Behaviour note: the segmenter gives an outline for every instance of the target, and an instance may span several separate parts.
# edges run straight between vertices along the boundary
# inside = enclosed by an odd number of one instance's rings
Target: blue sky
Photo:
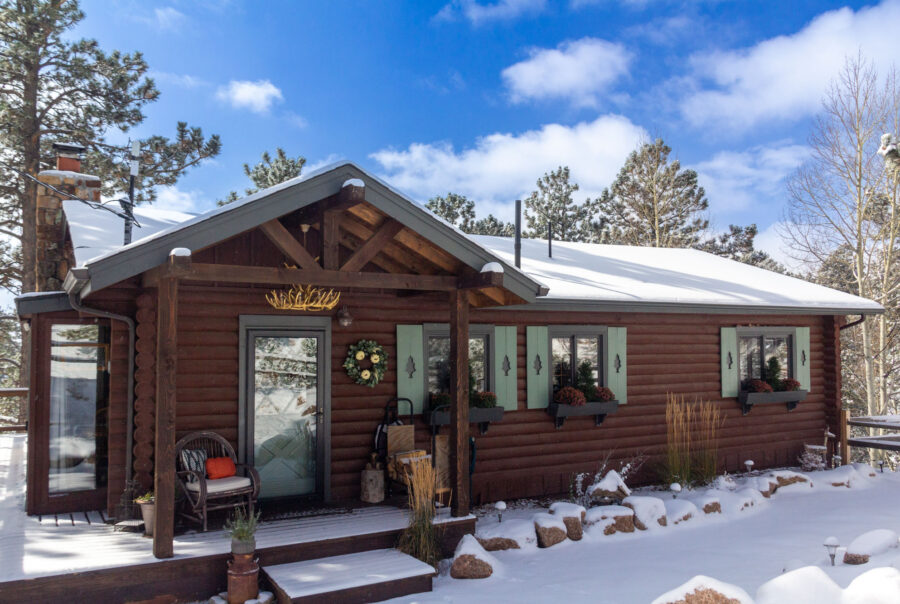
[[[861,52],[885,70],[900,53],[900,0],[886,0],[879,4],[804,1],[532,0],[408,2],[250,2],[215,0],[153,2],[88,0],[81,3],[86,17],[74,34],[98,39],[104,49],[142,50],[162,93],[137,132],[171,134],[178,119],[222,136],[222,156],[194,170],[174,188],[162,192],[161,205],[202,212],[230,190],[242,190],[247,183],[240,166],[279,146],[292,155],[304,155],[312,167],[341,158],[352,159],[421,201],[452,190],[475,198],[480,216],[490,212],[511,220],[511,200],[528,195],[538,177],[560,165],[569,165],[584,197],[598,195],[642,138],[662,136],[683,164],[698,170],[708,194],[714,227],[756,222],[764,232],[759,243],[780,257],[774,224],[782,218],[785,199],[783,179],[806,158],[805,141],[827,85],[848,55]]]

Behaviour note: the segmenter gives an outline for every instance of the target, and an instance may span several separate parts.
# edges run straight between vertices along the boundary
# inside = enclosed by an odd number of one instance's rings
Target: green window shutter
[[[739,393],[739,375],[737,329],[733,327],[722,327],[720,330],[720,362],[721,384],[721,394],[723,398],[728,398],[737,397]]]
[[[527,386],[527,409],[547,408],[549,401],[549,377],[552,370],[552,364],[549,359],[548,330],[547,326],[526,326],[526,364]]]
[[[402,398],[407,398],[413,401],[414,414],[422,413],[425,399],[425,375],[426,369],[424,360],[423,325],[397,325],[397,357],[396,361],[397,381],[397,397]],[[400,414],[405,413],[404,407],[400,405]]]
[[[795,332],[793,346],[793,365],[794,379],[799,380],[802,390],[810,390],[811,383],[810,372],[811,355],[810,352],[810,327],[796,327]]]
[[[498,398],[498,405],[502,407],[507,411],[517,411],[517,389],[518,385],[517,378],[517,326],[494,326],[494,358],[493,362],[494,372],[493,388]]]
[[[626,327],[611,327],[607,328],[606,345],[606,385],[613,393],[620,404],[627,404],[627,340]]]

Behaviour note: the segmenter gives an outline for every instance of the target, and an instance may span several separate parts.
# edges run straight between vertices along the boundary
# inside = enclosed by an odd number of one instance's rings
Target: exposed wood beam
[[[441,248],[431,243],[416,233],[407,230],[397,235],[396,241],[406,248],[427,259],[441,268],[449,272],[455,272],[459,269],[460,263],[456,258]],[[362,204],[351,208],[350,213],[364,221],[372,228],[374,224],[379,224],[386,215],[370,204]]]
[[[160,279],[158,291],[155,433],[154,472],[155,514],[155,527],[153,541],[153,553],[156,558],[169,558],[173,556],[175,501],[175,454],[177,345],[178,278],[172,275],[182,273],[189,263],[190,257],[169,256],[168,275]]]
[[[450,480],[452,492],[451,512],[454,517],[465,516],[469,514],[469,422],[468,412],[469,400],[469,297],[468,291],[452,290],[450,294],[450,357],[451,379],[450,447]]]
[[[432,274],[443,271],[442,267],[425,257],[421,256],[398,244],[396,238],[384,246],[383,255],[398,263],[406,266],[414,272]],[[344,219],[341,226],[343,230],[364,241],[368,239],[374,231],[372,226],[348,214]]]
[[[260,225],[260,229],[275,246],[290,260],[297,265],[308,270],[317,270],[321,268],[318,264],[315,259],[278,219],[274,219]]]
[[[488,287],[502,287],[503,283],[503,273],[488,272],[486,273],[473,273],[459,279],[459,289],[478,289]]]
[[[321,232],[322,236],[322,253],[323,267],[327,270],[337,270],[339,267],[339,248],[340,238],[339,234],[340,212],[331,210],[323,212],[323,223]]]
[[[375,233],[364,242],[342,266],[340,270],[347,271],[359,271],[381,251],[383,247],[399,233],[403,229],[403,225],[394,219],[388,218]]]
[[[310,271],[302,269],[194,263],[191,272],[185,279],[193,281],[205,281],[227,283],[239,283],[273,285],[288,285],[300,283],[312,284],[325,287],[354,287],[368,289],[396,289],[450,291],[458,288],[458,277],[452,276],[333,271],[324,270]]]

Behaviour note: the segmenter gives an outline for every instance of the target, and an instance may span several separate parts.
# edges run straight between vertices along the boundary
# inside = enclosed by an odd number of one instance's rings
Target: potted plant
[[[253,556],[256,548],[255,535],[258,526],[259,512],[252,514],[246,513],[242,507],[237,507],[232,517],[226,521],[225,527],[231,537],[232,560],[228,562],[227,580],[228,592],[228,603],[237,603],[244,602],[258,597],[259,591],[258,580],[259,566]]]
[[[135,503],[139,504],[144,522],[145,535],[152,537],[154,535],[155,519],[155,500],[154,491],[151,490],[133,500]]]
[[[596,425],[600,426],[608,414],[616,411],[619,405],[612,390],[606,387],[597,387],[593,373],[594,369],[590,362],[584,361],[576,367],[575,386],[564,387],[557,391],[547,409],[548,413],[553,416],[557,428],[561,428],[567,417],[584,416],[594,416]]]
[[[258,527],[259,512],[252,515],[245,512],[243,508],[237,507],[231,518],[226,521],[225,527],[232,539],[232,554],[252,554],[255,550],[255,533]]]
[[[805,399],[808,391],[802,390],[800,382],[792,378],[781,379],[781,364],[777,358],[773,357],[766,362],[765,380],[751,379],[744,382],[739,393],[738,400],[742,407],[743,414],[748,414],[754,404],[761,404],[784,403],[789,411],[794,409],[800,401]]]
[[[470,380],[469,404],[468,411],[470,423],[477,423],[482,434],[486,433],[490,422],[501,421],[505,410],[497,406],[498,400],[496,393],[488,391],[475,391],[474,386],[474,380]],[[426,416],[427,423],[432,426],[448,425],[450,420],[450,408],[452,399],[449,393],[431,393],[429,401],[429,411]]]

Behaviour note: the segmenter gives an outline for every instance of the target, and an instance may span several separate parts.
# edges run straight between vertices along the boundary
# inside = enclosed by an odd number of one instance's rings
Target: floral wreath
[[[361,340],[355,344],[349,346],[347,356],[343,364],[348,376],[358,384],[373,387],[382,380],[387,369],[387,354],[379,344],[372,340]],[[371,363],[371,367],[361,368],[359,364],[367,359]]]

